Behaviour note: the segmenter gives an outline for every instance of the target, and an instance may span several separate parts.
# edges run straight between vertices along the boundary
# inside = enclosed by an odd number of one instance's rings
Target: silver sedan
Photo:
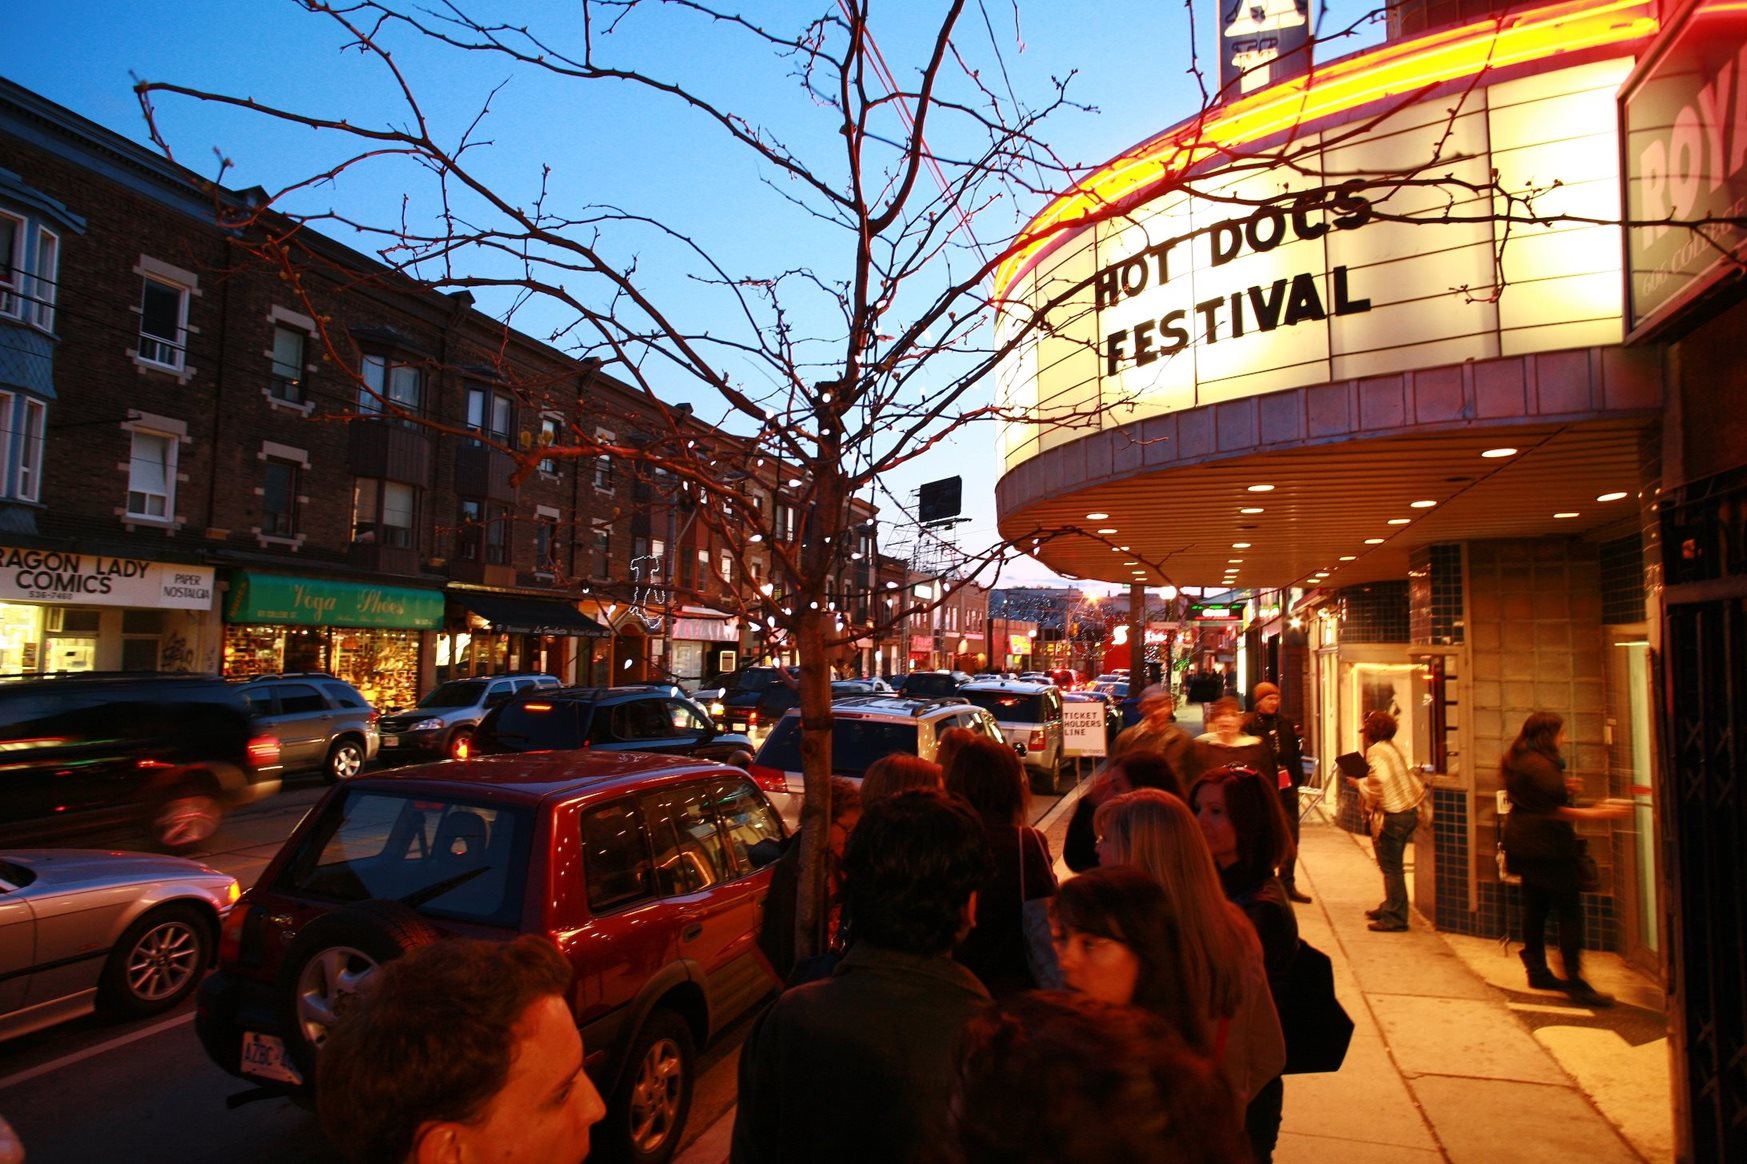
[[[0,851],[0,1038],[10,1038],[97,1010],[136,1018],[169,1009],[188,996],[213,960],[221,926],[240,892],[235,878],[188,859],[139,853],[67,849]]]

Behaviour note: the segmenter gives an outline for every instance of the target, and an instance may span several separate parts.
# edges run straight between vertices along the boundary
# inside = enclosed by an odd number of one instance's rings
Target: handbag
[[[1020,832],[1019,861],[1019,878],[1022,916],[1021,923],[1028,969],[1039,989],[1062,989],[1064,981],[1056,955],[1050,921],[1048,896],[1029,900],[1025,896],[1025,846],[1032,833],[1028,828]]]
[[[1580,892],[1599,892],[1603,886],[1598,862],[1589,852],[1587,839],[1578,838],[1576,842],[1575,861],[1577,873],[1577,887]]]
[[[1335,994],[1331,961],[1328,955],[1301,939],[1277,1007],[1288,1054],[1283,1074],[1324,1073],[1338,1070],[1344,1061],[1355,1026]]]

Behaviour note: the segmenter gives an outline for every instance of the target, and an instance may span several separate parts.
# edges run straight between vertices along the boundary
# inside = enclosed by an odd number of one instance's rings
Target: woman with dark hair
[[[1126,752],[1106,763],[1081,797],[1070,820],[1064,842],[1064,861],[1073,872],[1080,872],[1099,866],[1098,835],[1094,820],[1095,813],[1102,804],[1136,789],[1156,788],[1182,799],[1182,778],[1163,753],[1137,748]]]
[[[1227,897],[1243,910],[1262,944],[1263,960],[1276,1009],[1280,1010],[1299,944],[1295,913],[1276,872],[1294,846],[1272,781],[1265,781],[1255,769],[1232,765],[1204,772],[1191,787],[1188,800],[1216,865]],[[1278,1076],[1258,1090],[1245,1112],[1245,1123],[1257,1164],[1268,1164],[1278,1137],[1283,1101],[1283,1081]]]
[[[938,764],[910,753],[891,753],[869,764],[862,774],[861,795],[863,808],[900,792],[914,789],[941,790],[943,772]]]
[[[1020,760],[1012,748],[987,738],[975,737],[959,745],[945,774],[947,792],[969,803],[983,824],[993,860],[991,876],[978,891],[974,929],[955,948],[955,959],[973,972],[996,998],[1039,986],[1028,961],[1023,902],[1052,896],[1058,888],[1046,838],[1027,824],[1031,793]]]
[[[1276,759],[1271,746],[1263,738],[1249,734],[1244,730],[1242,706],[1236,698],[1227,696],[1216,700],[1207,706],[1205,720],[1208,730],[1196,738],[1190,751],[1191,777],[1217,767],[1240,765],[1268,774],[1276,772]]]
[[[1125,866],[1094,869],[1063,883],[1051,906],[1051,929],[1066,987],[1105,1002],[1139,1007],[1158,1016],[1195,1052],[1208,1055],[1213,1049],[1208,1020],[1189,990],[1180,930],[1159,884],[1141,870]]]
[[[1503,838],[1508,871],[1521,876],[1524,905],[1524,947],[1521,954],[1531,988],[1561,990],[1578,1002],[1599,1007],[1611,1005],[1613,997],[1597,990],[1581,976],[1582,932],[1580,846],[1572,821],[1623,819],[1631,810],[1625,805],[1578,807],[1571,802],[1574,789],[1564,774],[1565,762],[1559,752],[1566,739],[1561,716],[1540,710],[1530,715],[1500,761],[1501,776],[1512,807],[1505,819]],[[1564,980],[1553,975],[1546,961],[1545,928],[1549,916],[1557,916]]]
[[[951,1112],[954,1135],[963,1164],[1241,1164],[1248,1160],[1231,1099],[1215,1073],[1156,1017],[1140,1009],[1104,1003],[1084,994],[1050,992],[1019,995],[972,1019],[965,1027]]]
[[[1418,825],[1418,808],[1429,790],[1411,772],[1394,739],[1397,732],[1397,720],[1385,710],[1372,710],[1365,715],[1362,724],[1367,774],[1362,780],[1348,777],[1349,783],[1358,789],[1365,805],[1382,818],[1380,828],[1373,826],[1375,858],[1383,877],[1385,897],[1378,907],[1367,911],[1369,930],[1380,932],[1401,932],[1409,929],[1409,904],[1405,875],[1405,849]]]

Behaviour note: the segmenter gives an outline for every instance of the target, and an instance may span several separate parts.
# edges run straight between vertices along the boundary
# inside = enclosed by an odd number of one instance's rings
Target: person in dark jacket
[[[951,949],[973,924],[976,891],[988,878],[990,862],[983,826],[967,806],[938,792],[913,789],[867,804],[843,856],[845,908],[855,918],[856,938],[831,977],[789,989],[759,1018],[742,1048],[731,1156],[732,1164],[790,1164],[824,1159],[879,1164],[926,1159],[945,1140],[958,1045],[964,1024],[987,1007],[991,996],[972,973],[952,960]]]
[[[1625,805],[1579,807],[1572,804],[1573,782],[1567,780],[1560,751],[1565,739],[1562,718],[1553,712],[1532,712],[1501,760],[1501,777],[1512,808],[1506,817],[1503,838],[1508,870],[1521,877],[1524,906],[1524,947],[1521,953],[1531,988],[1560,990],[1589,1006],[1611,1006],[1612,997],[1597,990],[1581,976],[1582,923],[1579,845],[1573,826],[1574,821],[1623,819],[1631,810]],[[1553,975],[1546,961],[1545,928],[1549,916],[1557,917],[1564,980]]]
[[[1142,788],[1157,788],[1181,799],[1183,784],[1180,776],[1163,754],[1142,750],[1132,750],[1107,763],[1081,797],[1070,820],[1064,841],[1064,862],[1076,874],[1100,865],[1095,815],[1101,805],[1128,792]]]
[[[760,929],[759,944],[777,977],[792,985],[796,970],[795,935],[801,844],[799,831],[786,841],[781,855],[772,865],[773,871]],[[826,855],[825,940],[818,946],[827,958],[840,957],[846,945],[847,934],[841,912],[841,864],[847,840],[861,817],[862,805],[860,786],[844,777],[831,778],[830,808],[831,823]]]
[[[1279,687],[1271,682],[1260,682],[1252,690],[1251,711],[1242,722],[1242,731],[1263,740],[1271,748],[1277,769],[1278,794],[1295,848],[1300,838],[1300,788],[1304,781],[1301,735],[1298,725],[1280,714],[1281,694]],[[1299,890],[1295,882],[1296,855],[1286,859],[1279,872],[1280,880],[1290,900],[1299,903],[1311,903],[1311,898]]]
[[[1192,784],[1187,802],[1197,817],[1228,898],[1240,907],[1254,926],[1262,947],[1264,966],[1277,1010],[1285,1024],[1283,1002],[1300,943],[1295,914],[1276,873],[1294,848],[1274,791],[1255,769],[1234,765],[1207,770]],[[1245,1110],[1245,1125],[1257,1164],[1269,1164],[1277,1141],[1283,1108],[1283,1079],[1279,1076],[1259,1089]]]

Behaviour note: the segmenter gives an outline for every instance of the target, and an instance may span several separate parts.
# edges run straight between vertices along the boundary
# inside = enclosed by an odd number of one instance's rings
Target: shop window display
[[[417,702],[420,632],[407,630],[294,627],[267,625],[231,625],[225,629],[224,672],[228,677],[303,671],[327,672],[349,682],[376,708],[403,707]]]

